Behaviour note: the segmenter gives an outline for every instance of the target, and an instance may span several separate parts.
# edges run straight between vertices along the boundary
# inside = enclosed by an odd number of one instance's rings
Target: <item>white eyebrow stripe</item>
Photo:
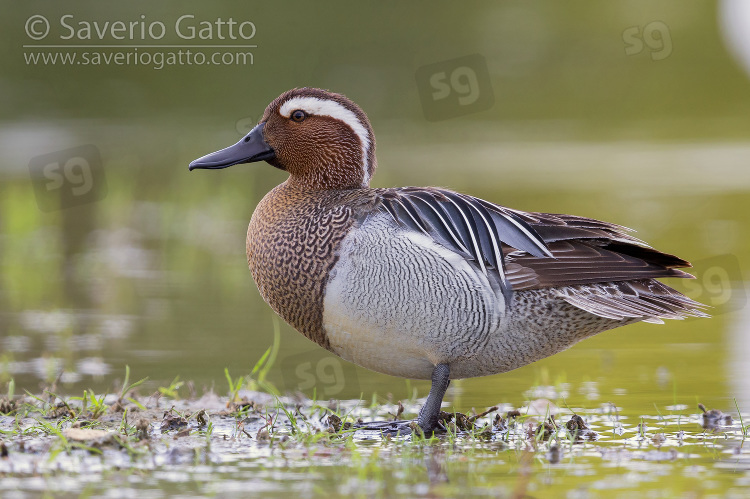
[[[365,183],[369,183],[369,175],[368,154],[370,146],[369,134],[367,129],[362,123],[355,113],[336,101],[314,97],[295,97],[287,101],[280,107],[279,112],[282,116],[289,118],[292,112],[299,109],[311,115],[325,115],[341,121],[350,127],[359,138],[362,145],[362,151]]]

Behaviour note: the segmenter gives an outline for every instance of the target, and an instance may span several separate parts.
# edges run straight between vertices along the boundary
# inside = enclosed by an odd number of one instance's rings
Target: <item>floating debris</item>
[[[326,417],[326,422],[330,429],[333,429],[337,433],[342,430],[350,430],[352,427],[352,423],[348,422],[342,423],[342,419],[332,413]]]
[[[574,432],[581,430],[585,430],[589,429],[582,417],[578,415],[573,415],[569,421],[565,425],[568,430]]]
[[[181,429],[188,425],[188,421],[184,417],[177,413],[176,414],[173,407],[170,411],[165,411],[162,421],[161,428],[160,428],[163,433],[172,430],[176,430]]]
[[[554,416],[550,416],[545,422],[541,423],[534,429],[533,425],[530,422],[529,426],[528,439],[540,438],[544,441],[550,440],[548,439],[558,431],[558,427],[554,419]]]
[[[140,418],[136,423],[135,428],[137,432],[137,436],[139,440],[145,440],[149,438],[150,424],[148,420],[144,418]]]
[[[465,414],[456,411],[455,416],[455,421],[456,427],[460,430],[466,431],[470,431],[474,429],[474,423],[472,419]]]
[[[575,439],[579,440],[583,439],[594,440],[598,439],[598,434],[589,428],[582,417],[576,414],[575,413],[565,425],[566,428]]]
[[[82,442],[86,442],[110,438],[112,436],[112,432],[103,430],[99,430],[82,428],[69,428],[62,433],[69,440]]]
[[[497,432],[504,432],[508,430],[508,427],[507,420],[500,415],[501,414],[497,414],[493,422],[493,426]]]
[[[12,415],[16,410],[17,405],[15,400],[10,400],[5,397],[0,398],[0,415]]]
[[[714,430],[718,429],[722,426],[729,426],[733,424],[732,416],[716,409],[707,410],[703,404],[698,404],[699,409],[703,410],[702,419],[702,428],[709,430]]]
[[[660,447],[666,442],[666,437],[664,433],[656,433],[652,438],[652,442],[653,442],[655,446]]]
[[[398,403],[396,415],[392,415],[394,421],[399,420],[400,417],[403,413],[405,409],[401,401],[399,399]]]
[[[196,420],[201,427],[206,426],[208,423],[207,414],[205,410],[206,409],[202,409],[197,413],[195,415]]]
[[[471,422],[473,422],[494,412],[497,411],[498,407],[494,406],[480,413],[470,417]]]

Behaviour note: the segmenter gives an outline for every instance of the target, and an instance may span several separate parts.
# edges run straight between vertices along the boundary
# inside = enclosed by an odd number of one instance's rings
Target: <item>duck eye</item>
[[[307,117],[307,113],[301,110],[294,110],[291,115],[291,119],[296,122],[301,122]]]

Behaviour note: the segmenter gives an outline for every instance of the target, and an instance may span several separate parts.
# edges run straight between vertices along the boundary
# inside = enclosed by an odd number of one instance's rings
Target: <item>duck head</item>
[[[247,135],[233,145],[190,162],[189,169],[219,169],[238,164],[265,161],[278,168],[289,172],[291,181],[313,189],[346,189],[367,187],[376,167],[374,134],[366,114],[355,104],[343,95],[314,88],[300,88],[285,92],[268,105],[260,121]]]

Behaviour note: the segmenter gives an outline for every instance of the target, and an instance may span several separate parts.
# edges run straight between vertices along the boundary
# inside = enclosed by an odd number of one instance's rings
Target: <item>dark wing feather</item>
[[[511,210],[472,197],[441,189],[431,188],[382,189],[381,196],[383,207],[397,222],[410,229],[428,235],[441,245],[458,253],[477,266],[486,276],[492,271],[500,279],[502,291],[508,294],[512,289],[505,275],[505,265],[504,250],[511,247],[521,249],[539,257],[552,257],[551,253],[542,239],[528,222]]]
[[[446,212],[440,208],[416,196],[410,200],[417,208],[421,216],[429,225],[431,230],[430,234],[443,245],[447,247],[466,258],[472,258],[472,256],[453,227],[447,222],[448,216]]]
[[[655,250],[642,241],[630,235],[631,229],[611,223],[570,215],[539,213],[526,213],[530,223],[550,247],[554,258],[534,258],[527,254],[511,251],[506,258],[524,269],[509,279],[514,289],[530,289],[665,277],[693,278],[690,274],[677,269],[691,266],[689,262],[678,257]]]
[[[485,274],[499,277],[503,291],[546,288],[641,280],[662,277],[693,277],[678,268],[691,266],[686,260],[653,249],[630,234],[631,229],[615,224],[573,215],[524,212],[503,207],[469,196],[442,189],[409,187],[379,190],[383,207],[396,221],[409,228],[428,235],[440,244],[464,257]],[[629,299],[621,299],[624,309],[643,315],[651,308],[664,306],[659,300],[675,300],[671,296],[637,300],[629,304]]]
[[[537,258],[522,252],[511,252],[506,255],[507,262],[520,266],[520,271],[507,275],[514,290],[535,289],[553,287],[661,277],[691,277],[687,273],[672,267],[683,260],[650,249],[637,246],[625,248],[632,251],[628,252],[612,250],[605,240],[573,240],[552,242],[548,244],[555,258]],[[623,249],[623,245],[619,244],[615,248]]]

